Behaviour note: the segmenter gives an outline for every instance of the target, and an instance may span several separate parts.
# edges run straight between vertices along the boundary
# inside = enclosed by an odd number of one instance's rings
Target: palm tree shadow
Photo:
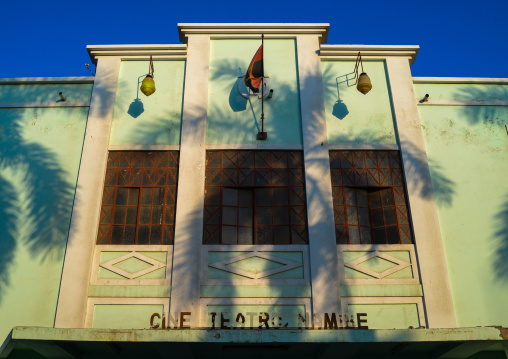
[[[8,111],[2,118],[2,129],[0,145],[0,169],[12,171],[20,175],[17,179],[20,183],[16,186],[24,188],[24,192],[16,192],[13,185],[4,178],[0,178],[0,224],[4,233],[0,239],[0,283],[2,287],[0,294],[0,302],[7,291],[5,289],[9,282],[9,268],[12,263],[14,250],[19,245],[25,245],[33,259],[38,258],[41,264],[48,259],[53,260],[62,256],[65,250],[74,195],[74,187],[65,179],[65,171],[59,166],[57,157],[54,153],[37,143],[26,141],[22,136],[23,126],[20,121],[21,117],[18,111]]]
[[[0,241],[0,302],[5,289],[10,284],[9,275],[9,267],[13,259],[14,252],[16,248],[16,237],[15,233],[16,225],[16,212],[18,211],[15,192],[13,186],[0,175],[0,226],[2,233],[2,237]]]
[[[495,262],[494,260],[495,267],[494,269],[497,276],[506,280],[508,280],[508,212],[508,195],[506,195],[503,204],[501,208],[495,217],[496,229],[495,236],[499,242],[499,245],[496,250],[495,255]]]

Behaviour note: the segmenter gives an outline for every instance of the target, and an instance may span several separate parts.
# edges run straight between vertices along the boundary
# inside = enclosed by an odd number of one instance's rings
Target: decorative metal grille
[[[205,183],[204,229],[203,244],[307,244],[308,240],[303,155],[302,151],[207,151]]]
[[[400,156],[399,151],[330,151],[330,163],[335,220],[336,238],[337,244],[376,244],[409,243],[413,242],[406,200]]]
[[[172,244],[174,239],[175,210],[179,155],[179,151],[155,151],[149,152],[134,151],[130,152],[110,152],[108,159],[97,244]]]

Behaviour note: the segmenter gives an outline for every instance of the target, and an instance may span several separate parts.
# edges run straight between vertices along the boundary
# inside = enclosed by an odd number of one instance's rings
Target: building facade
[[[0,241],[0,336],[5,339],[0,357],[167,356],[170,351],[182,357],[257,355],[299,357],[372,356],[467,358],[505,357],[508,321],[508,184],[508,79],[414,78],[410,70],[420,47],[416,46],[327,45],[328,24],[179,24],[180,45],[102,45],[86,47],[96,68],[96,77],[4,79],[0,81]],[[262,41],[267,89],[274,90],[263,98],[246,90],[243,77]],[[354,69],[359,51],[373,88],[366,96],[358,91]],[[148,97],[138,90],[153,58],[155,93]],[[257,140],[260,131],[267,132],[267,140]]]

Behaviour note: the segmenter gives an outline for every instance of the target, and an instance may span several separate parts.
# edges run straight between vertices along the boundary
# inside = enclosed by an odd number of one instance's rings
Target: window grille
[[[400,156],[398,151],[330,151],[330,162],[335,221],[336,239],[337,244],[384,244],[409,243],[413,242],[406,199]]]
[[[301,151],[207,151],[205,182],[204,229],[203,244],[308,244],[305,188],[303,165],[303,155]]]
[[[102,244],[172,244],[174,239],[174,226],[179,155],[179,151],[155,151],[149,152],[135,151],[127,152],[110,152],[108,159],[97,243]]]

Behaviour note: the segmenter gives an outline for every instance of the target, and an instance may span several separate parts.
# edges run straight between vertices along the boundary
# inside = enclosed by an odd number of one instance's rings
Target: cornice
[[[435,84],[433,83],[442,84],[504,84],[504,85],[508,84],[508,78],[476,78],[454,77],[413,77],[413,83],[424,84],[424,83]]]
[[[88,45],[87,50],[91,60],[95,65],[98,57],[107,56],[115,56],[124,58],[141,59],[145,59],[152,55],[155,59],[159,58],[186,57],[187,53],[187,45],[185,44],[170,45],[154,44],[149,44],[145,45]]]
[[[419,45],[326,45],[322,44],[320,47],[320,57],[323,58],[356,57],[360,51],[363,59],[374,58],[383,58],[396,56],[399,57],[406,57],[410,59],[410,63],[413,64],[419,51]]]
[[[36,77],[14,78],[0,78],[0,85],[4,85],[25,84],[63,84],[68,83],[72,84],[83,83],[94,83],[94,77],[90,76],[82,76],[78,77]]]
[[[241,36],[247,37],[265,35],[269,37],[299,35],[304,34],[319,35],[321,44],[327,42],[329,27],[329,23],[314,23],[310,24],[296,23],[267,23],[263,24],[253,23],[241,24],[237,23],[223,24],[212,24],[180,23],[178,26],[179,38],[182,43],[187,43],[187,37],[191,35],[198,35],[223,36],[223,37],[232,36],[236,37]]]

